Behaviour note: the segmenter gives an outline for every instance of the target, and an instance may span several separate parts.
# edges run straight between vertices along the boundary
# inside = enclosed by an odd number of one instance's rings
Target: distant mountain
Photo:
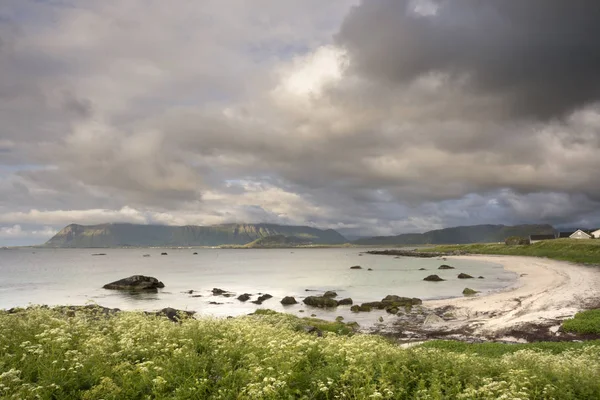
[[[556,232],[551,225],[518,225],[514,226],[496,225],[476,225],[474,226],[467,226],[455,227],[429,231],[421,234],[403,234],[395,236],[382,236],[356,240],[352,243],[362,245],[404,245],[429,244],[456,244],[500,242],[510,236],[516,236],[527,237],[533,234],[552,234]]]
[[[294,237],[312,244],[339,244],[346,243],[347,239],[333,229],[323,230],[306,226],[290,226],[271,224],[229,224],[206,226],[183,226],[141,225],[117,223],[88,226],[73,224],[67,226],[45,243],[45,247],[69,248],[136,247],[159,246],[207,246],[230,245],[244,245],[265,237],[280,235],[287,237]]]

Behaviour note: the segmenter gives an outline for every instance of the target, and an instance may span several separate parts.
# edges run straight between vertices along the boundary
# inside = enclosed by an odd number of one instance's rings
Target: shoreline
[[[493,255],[469,255],[467,256],[449,256],[448,259],[467,259],[501,264],[505,270],[517,273],[518,277],[516,283],[503,290],[482,296],[466,297],[424,301],[423,306],[437,314],[441,312],[452,314],[454,318],[434,324],[430,327],[438,331],[465,331],[476,337],[498,338],[509,337],[520,332],[526,335],[529,330],[538,335],[560,336],[559,328],[561,322],[582,310],[600,306],[600,268],[536,257]]]

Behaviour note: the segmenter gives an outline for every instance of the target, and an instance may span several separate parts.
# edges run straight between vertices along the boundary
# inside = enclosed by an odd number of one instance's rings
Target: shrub
[[[457,350],[450,343],[439,347],[419,347],[403,349],[382,337],[362,334],[346,336],[324,331],[322,337],[296,330],[299,319],[294,316],[270,313],[230,319],[187,319],[174,323],[163,317],[124,312],[106,316],[88,311],[79,311],[70,317],[56,310],[35,308],[13,314],[0,311],[0,398],[87,399],[292,399],[483,399],[514,398],[549,399],[553,398],[590,399],[600,398],[600,346],[579,343],[560,352],[535,348],[496,344],[489,348],[493,357],[469,350],[468,344]]]
[[[572,332],[584,334],[600,334],[600,309],[595,309],[593,310],[589,310],[577,313],[574,317],[563,322],[563,329],[568,332]]]
[[[505,244],[508,246],[524,245],[528,245],[530,243],[529,239],[520,237],[518,236],[512,236],[505,239]]]

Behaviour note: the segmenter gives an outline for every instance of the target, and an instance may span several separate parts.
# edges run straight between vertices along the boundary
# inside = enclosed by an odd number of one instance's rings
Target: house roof
[[[575,234],[579,232],[583,233],[588,236],[591,236],[591,231],[587,231],[580,229],[579,229],[572,234]]]
[[[576,231],[567,231],[565,232],[560,232],[559,234],[559,238],[567,238],[571,236]]]
[[[555,239],[555,236],[551,234],[540,234],[538,235],[530,235],[530,240],[546,240]]]

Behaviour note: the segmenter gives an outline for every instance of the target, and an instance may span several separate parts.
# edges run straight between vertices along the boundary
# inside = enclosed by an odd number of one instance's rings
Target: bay
[[[167,307],[196,311],[200,315],[222,317],[248,314],[261,307],[303,316],[315,315],[320,318],[333,319],[338,315],[366,326],[374,324],[379,316],[387,317],[385,312],[351,313],[348,306],[325,310],[305,306],[301,300],[308,295],[318,295],[327,290],[335,290],[340,298],[350,297],[356,303],[379,300],[389,294],[420,298],[424,300],[462,296],[462,290],[467,286],[484,294],[508,287],[516,281],[516,275],[503,269],[501,265],[462,259],[440,260],[363,254],[364,248],[276,249],[42,249],[19,248],[0,250],[0,309],[36,304],[57,305],[83,305],[92,303],[107,307],[115,307],[126,310],[156,310]],[[154,276],[165,283],[165,288],[156,293],[133,295],[101,288],[104,284],[135,274]],[[251,293],[253,301],[261,293],[268,293],[275,297],[259,305],[240,301],[234,298],[243,293]],[[212,288],[219,288],[235,293],[235,297],[212,296]],[[285,296],[294,296],[300,304],[289,306],[280,305],[280,300]],[[438,274],[446,282],[426,282],[421,279],[430,274]],[[457,276],[461,271],[476,277],[482,275],[485,279],[458,280]],[[437,270],[442,263],[454,266],[454,270]],[[349,269],[355,265],[361,265],[361,270]],[[94,253],[106,253],[102,256],[93,256]]]

